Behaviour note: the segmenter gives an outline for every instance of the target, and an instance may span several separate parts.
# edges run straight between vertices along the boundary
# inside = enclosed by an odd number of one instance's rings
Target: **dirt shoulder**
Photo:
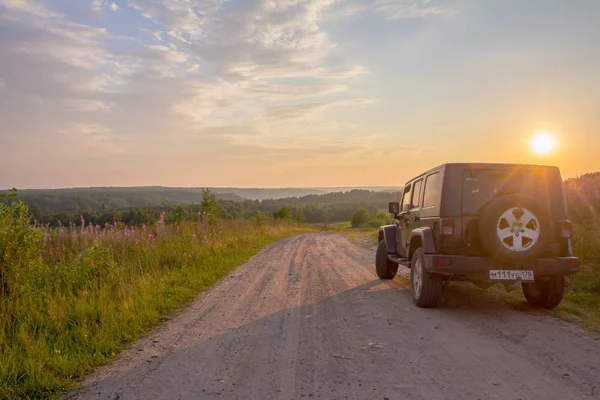
[[[283,240],[270,246],[211,290],[200,296],[189,309],[166,324],[152,336],[139,341],[117,361],[90,377],[84,390],[70,396],[79,399],[282,399],[313,398],[336,399],[600,399],[600,338],[574,325],[546,316],[518,311],[504,302],[461,287],[450,287],[440,309],[419,309],[412,305],[405,272],[391,282],[379,281],[374,274],[372,250],[353,245],[340,234],[307,234]]]

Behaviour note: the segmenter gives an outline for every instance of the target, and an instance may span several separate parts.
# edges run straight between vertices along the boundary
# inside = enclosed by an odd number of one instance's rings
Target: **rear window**
[[[440,176],[441,176],[439,172],[430,175],[426,178],[425,185],[423,201],[423,207],[435,206],[439,198],[440,194],[441,187]]]
[[[484,206],[495,198],[510,195],[519,195],[534,200],[550,214],[555,219],[566,218],[566,210],[561,178],[558,169],[553,167],[512,165],[504,167],[496,167],[492,165],[485,168],[470,168],[463,171],[462,204],[462,214],[467,215],[479,215]]]

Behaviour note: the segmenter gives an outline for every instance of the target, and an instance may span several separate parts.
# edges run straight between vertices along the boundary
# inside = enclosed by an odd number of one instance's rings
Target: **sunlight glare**
[[[533,137],[531,141],[531,146],[533,150],[536,154],[547,154],[551,152],[555,149],[556,145],[556,140],[553,134],[546,132],[537,132]]]

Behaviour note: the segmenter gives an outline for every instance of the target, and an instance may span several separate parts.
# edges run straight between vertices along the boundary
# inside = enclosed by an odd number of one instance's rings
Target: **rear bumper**
[[[428,271],[434,273],[439,273],[462,276],[467,279],[489,279],[489,270],[533,270],[535,277],[539,277],[550,276],[560,274],[566,275],[578,272],[579,268],[579,257],[573,257],[540,258],[526,262],[512,263],[500,263],[488,257],[472,257],[453,255],[424,254],[424,260],[425,266]]]

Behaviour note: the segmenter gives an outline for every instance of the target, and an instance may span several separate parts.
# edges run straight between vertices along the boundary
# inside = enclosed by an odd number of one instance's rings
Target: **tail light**
[[[454,235],[454,219],[441,219],[441,235],[447,236],[451,236]]]
[[[566,238],[571,238],[573,235],[573,226],[572,222],[568,221],[562,221],[560,224],[560,231],[561,237]]]
[[[438,257],[436,262],[438,266],[448,266],[451,264],[451,260],[447,258]]]

